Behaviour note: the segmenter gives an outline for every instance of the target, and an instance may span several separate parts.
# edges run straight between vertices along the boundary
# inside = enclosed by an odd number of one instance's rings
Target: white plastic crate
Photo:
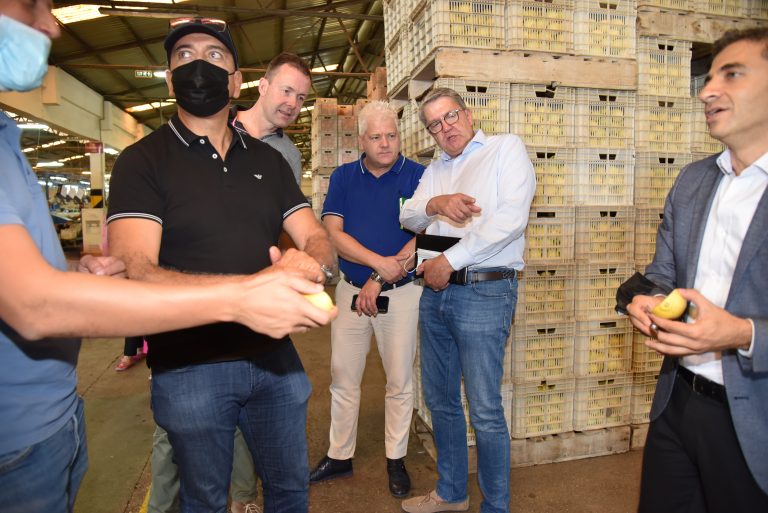
[[[691,147],[691,126],[690,122],[691,98],[682,98],[655,96],[638,96],[636,115],[635,145],[638,151],[669,152],[679,152]]]
[[[512,84],[511,89],[510,116],[510,131],[522,138],[527,146],[548,147],[572,147],[575,141],[575,89],[567,87],[554,87],[546,85]]]
[[[749,19],[755,19],[768,20],[768,3],[764,0],[751,0],[749,9]]]
[[[575,258],[592,261],[601,259],[611,261],[632,260],[634,253],[634,235],[635,215],[634,208],[630,206],[612,206],[608,207],[592,206],[578,206],[576,210],[575,239]]]
[[[629,150],[577,149],[577,187],[575,201],[576,205],[631,205],[633,200],[633,186],[634,160]]]
[[[534,323],[525,318],[525,323],[515,324],[512,339],[511,374],[513,381],[564,378],[573,377],[574,339],[575,327],[573,322],[562,322]]]
[[[518,300],[516,310],[516,321],[528,324],[547,322],[560,322],[573,319],[574,315],[575,280],[575,264],[571,262],[554,263],[528,263],[520,276],[518,288]]]
[[[529,219],[525,234],[526,242],[524,260],[529,263],[541,261],[568,261],[574,259],[575,215],[575,207],[532,207],[529,213]]]
[[[505,49],[505,0],[430,0],[421,4],[411,16],[413,20],[414,38],[412,50],[415,50],[415,66],[419,65],[436,47],[450,47],[492,49]]]
[[[312,193],[322,193],[327,194],[329,187],[330,175],[321,175],[317,174],[312,177]]]
[[[607,320],[576,321],[574,368],[574,374],[578,377],[612,375],[631,372],[632,359],[633,327],[627,318],[616,318]]]
[[[689,97],[691,72],[691,42],[653,37],[638,37],[637,59],[638,67],[638,94],[647,95],[685,97]]]
[[[353,150],[357,151],[358,147],[358,137],[356,132],[349,132],[343,133],[339,132],[337,140],[337,148],[345,150]]]
[[[419,104],[414,100],[410,100],[408,104],[404,107],[404,115],[410,116],[411,135],[411,155],[423,155],[435,147],[435,142],[433,138],[426,128],[421,122],[419,118]]]
[[[387,68],[387,88],[388,92],[393,93],[401,86],[408,77],[412,67],[408,54],[408,48],[410,44],[411,34],[411,29],[410,25],[406,25],[401,28],[398,35],[385,49],[385,60]]]
[[[694,12],[712,14],[731,17],[747,17],[750,13],[746,0],[695,0]]]
[[[697,99],[692,99],[691,132],[692,141],[691,146],[693,153],[705,153],[710,154],[723,152],[726,146],[721,142],[715,139],[710,136],[704,113],[704,104]]]
[[[510,93],[509,84],[505,82],[489,82],[465,79],[445,78],[440,78],[435,81],[435,88],[442,87],[447,87],[454,90],[461,96],[471,113],[475,129],[481,129],[488,135],[509,133],[509,109]]]
[[[578,146],[582,148],[599,148],[620,150],[631,148],[634,144],[634,133],[636,93],[631,91],[588,89],[577,89],[576,94],[576,141]]]
[[[635,205],[648,207],[663,208],[666,197],[680,171],[686,165],[690,163],[692,158],[690,153],[649,153],[644,152],[636,154],[635,179],[634,191],[635,195]]]
[[[630,420],[632,424],[640,424],[649,422],[649,416],[659,375],[657,370],[656,372],[648,372],[634,373],[632,377],[631,408],[631,413]]]
[[[536,191],[532,202],[532,206],[553,207],[559,207],[573,204],[575,199],[577,166],[576,162],[575,149],[571,148],[541,148],[528,146],[527,149],[529,157],[533,165],[536,177]]]
[[[509,0],[507,4],[508,18],[508,48],[512,50],[524,50],[543,51],[557,53],[573,53],[573,0]]]
[[[666,8],[684,11],[692,11],[694,8],[694,0],[638,0],[638,7],[645,7],[645,6]]]
[[[317,151],[313,151],[312,156],[312,169],[327,168],[334,168],[338,166],[338,157],[337,150],[333,149],[318,149]]]
[[[659,226],[663,219],[663,208],[636,208],[635,235],[635,244],[634,259],[637,264],[646,265],[650,263],[654,257],[655,251],[656,238]]]
[[[635,0],[576,0],[574,18],[574,50],[577,55],[589,55],[631,59],[635,58],[636,20]]]
[[[610,377],[584,378],[576,378],[576,385],[574,407],[574,419],[573,428],[578,431],[625,425],[629,423],[631,408],[632,376],[627,374]]]
[[[576,301],[575,306],[577,319],[602,319],[619,318],[614,309],[616,302],[615,297],[617,288],[634,273],[634,263],[627,262],[597,263],[586,261],[577,263],[576,288]]]
[[[392,40],[397,36],[403,24],[406,13],[404,13],[404,7],[407,3],[406,0],[385,0],[382,4],[384,21],[385,37],[385,45],[389,45]]]
[[[632,371],[646,373],[650,372],[658,374],[660,370],[663,359],[663,355],[646,346],[645,341],[649,338],[638,330],[634,330],[633,335],[632,362]]]
[[[575,382],[573,378],[535,381],[536,382],[516,382],[513,387],[511,438],[523,438],[567,432],[573,430],[573,415]]]

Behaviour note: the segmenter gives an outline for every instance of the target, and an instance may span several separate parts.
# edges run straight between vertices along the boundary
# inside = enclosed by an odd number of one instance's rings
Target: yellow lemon
[[[670,294],[665,297],[663,301],[654,308],[651,313],[659,317],[666,319],[679,319],[685,312],[689,302],[679,293],[678,289],[674,289]]]
[[[333,302],[330,296],[324,291],[312,294],[306,294],[305,298],[309,301],[315,306],[323,310],[330,311],[334,306]]]

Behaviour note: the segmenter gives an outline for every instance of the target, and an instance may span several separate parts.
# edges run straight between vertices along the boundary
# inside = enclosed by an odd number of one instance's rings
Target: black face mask
[[[201,59],[199,59],[178,67],[172,71],[172,83],[177,102],[184,110],[197,117],[208,117],[220,111],[229,104],[228,80],[229,76],[227,70]]]

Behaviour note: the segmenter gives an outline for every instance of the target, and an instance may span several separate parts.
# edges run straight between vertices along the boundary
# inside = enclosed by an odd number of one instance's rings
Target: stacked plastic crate
[[[315,214],[319,217],[327,193],[330,175],[336,167],[344,163],[356,160],[358,156],[357,112],[368,101],[360,100],[354,105],[339,105],[335,98],[317,98],[311,117],[311,141],[312,153],[311,164],[313,176],[312,181],[312,207]]]

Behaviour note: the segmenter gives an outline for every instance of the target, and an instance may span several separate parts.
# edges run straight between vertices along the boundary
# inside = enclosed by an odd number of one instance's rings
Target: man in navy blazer
[[[666,200],[663,222],[658,231],[655,258],[646,271],[646,277],[659,286],[649,295],[636,295],[627,310],[635,327],[652,338],[646,345],[665,355],[650,415],[651,421],[644,454],[639,512],[644,513],[687,512],[768,512],[768,192],[768,27],[727,33],[714,46],[714,60],[700,96],[711,135],[728,146],[724,153],[693,163],[682,170]],[[667,320],[649,313],[673,288],[681,288],[681,295],[693,304],[681,321]]]

